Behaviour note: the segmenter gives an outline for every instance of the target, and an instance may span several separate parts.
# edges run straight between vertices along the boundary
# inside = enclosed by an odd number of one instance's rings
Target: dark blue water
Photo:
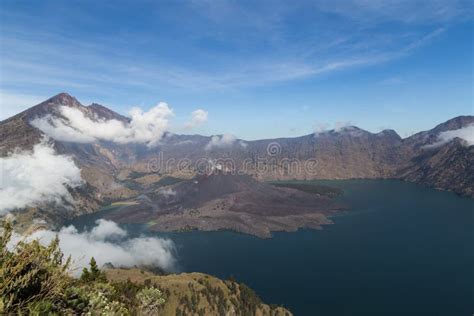
[[[245,235],[228,232],[198,232],[166,234],[177,243],[180,271],[199,271],[226,278],[231,275],[255,289],[265,302],[284,305],[297,315],[446,315],[451,316],[472,315],[474,311],[473,287],[474,283],[474,200],[397,181],[385,181],[351,180],[352,181],[317,181],[342,188],[346,194],[341,198],[351,205],[350,213],[334,218],[335,225],[326,226],[322,231],[304,230],[294,233],[276,233],[272,239],[264,240]]]

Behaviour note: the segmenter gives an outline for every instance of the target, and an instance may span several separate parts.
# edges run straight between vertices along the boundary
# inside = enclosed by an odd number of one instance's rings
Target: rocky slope
[[[335,202],[330,196],[314,193],[307,193],[291,188],[276,187],[272,185],[258,181],[247,175],[232,175],[221,172],[215,172],[211,175],[201,176],[174,184],[161,187],[140,196],[127,206],[123,206],[118,210],[105,215],[105,218],[121,223],[129,223],[148,224],[150,230],[165,231],[201,230],[205,231],[230,230],[254,235],[263,238],[271,237],[271,231],[295,231],[302,227],[318,229],[321,225],[332,223],[326,216],[341,210],[343,206]]]
[[[412,159],[408,167],[400,169],[397,174],[398,177],[404,180],[421,184],[426,186],[444,190],[450,190],[462,195],[474,197],[474,167],[473,163],[474,153],[474,146],[464,146],[459,139],[454,141],[439,148],[432,149],[415,156]]]
[[[406,159],[402,163],[395,174],[394,177],[439,189],[453,191],[464,196],[474,197],[474,146],[467,144],[464,140],[457,138],[445,143],[439,143],[439,136],[441,133],[461,129],[474,124],[474,116],[460,116],[447,121],[437,126],[431,130],[418,133],[403,140],[403,148]]]

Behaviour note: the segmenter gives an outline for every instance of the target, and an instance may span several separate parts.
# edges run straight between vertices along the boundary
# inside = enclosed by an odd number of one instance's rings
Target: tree
[[[89,271],[88,269],[84,267],[82,272],[81,279],[84,282],[94,282],[96,281],[101,282],[105,282],[107,281],[105,273],[99,269],[95,259],[92,257],[90,261],[90,267]]]

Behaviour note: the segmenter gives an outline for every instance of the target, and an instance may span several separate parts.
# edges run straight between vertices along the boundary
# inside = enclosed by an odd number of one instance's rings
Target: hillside
[[[228,280],[221,280],[212,276],[200,273],[185,273],[160,276],[155,275],[149,272],[138,269],[110,269],[105,271],[108,279],[114,282],[124,282],[128,280],[134,283],[141,284],[157,284],[166,297],[166,302],[159,314],[164,316],[185,315],[245,315],[268,316],[288,316],[293,315],[283,307],[271,306],[263,303],[253,291],[243,284],[239,284],[234,281]]]
[[[418,133],[404,140],[404,146],[408,160],[397,171],[395,177],[408,181],[439,189],[451,191],[464,196],[474,197],[474,145],[466,145],[464,140],[457,138],[443,144],[436,145],[440,133],[458,130],[467,126],[474,124],[474,116],[460,116],[443,123],[428,131]]]

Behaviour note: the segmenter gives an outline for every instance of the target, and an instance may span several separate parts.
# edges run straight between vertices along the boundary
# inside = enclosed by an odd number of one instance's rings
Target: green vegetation
[[[96,262],[94,258],[92,256],[90,263],[90,270],[85,267],[83,269],[82,274],[80,279],[85,283],[92,282],[106,282],[106,278],[105,273],[102,272],[98,267]]]
[[[270,184],[279,187],[283,187],[296,189],[305,192],[318,195],[330,197],[335,197],[343,194],[343,189],[337,188],[316,184],[312,183],[296,182],[276,181],[278,182],[270,182]]]
[[[65,314],[84,315],[156,315],[165,302],[162,292],[155,286],[136,285],[128,281],[116,282],[108,281],[104,273],[98,267],[94,259],[92,257],[89,269],[85,268],[79,280],[69,276],[71,258],[65,259],[59,248],[59,240],[55,239],[47,246],[43,246],[37,240],[28,243],[21,241],[10,251],[7,246],[12,236],[12,226],[8,222],[3,225],[3,230],[0,240],[1,253],[0,258],[0,314],[57,315]]]
[[[70,259],[64,260],[61,252],[58,247],[59,239],[54,239],[48,247],[41,246],[37,241],[26,243],[20,242],[12,252],[8,250],[7,245],[11,238],[12,232],[12,225],[8,222],[4,225],[2,235],[0,238],[1,255],[0,256],[0,313],[5,313],[22,312],[26,314],[40,314],[46,310],[59,310],[66,307],[64,294],[69,285],[70,278],[67,274],[70,263]]]

